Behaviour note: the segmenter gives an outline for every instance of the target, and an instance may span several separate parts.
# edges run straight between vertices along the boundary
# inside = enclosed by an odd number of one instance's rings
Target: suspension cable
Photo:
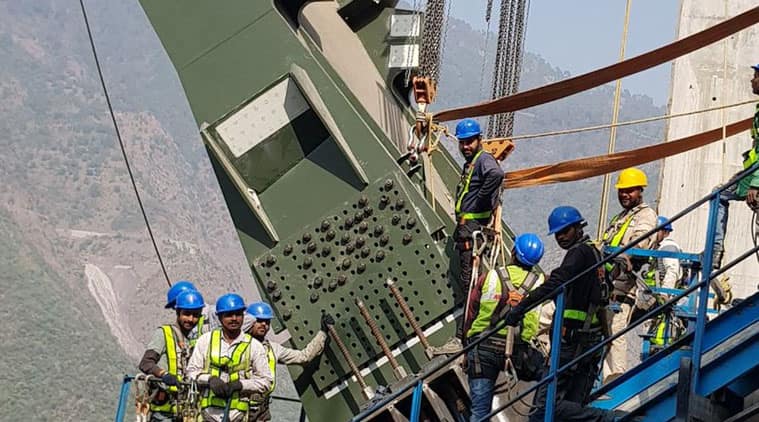
[[[172,285],[160,253],[141,199],[129,161],[126,152],[124,144],[106,86],[91,30],[83,0],[79,0],[83,17],[96,67],[103,92],[112,121],[129,177],[140,209],[150,238],[163,273],[167,283],[170,287]]]
[[[646,118],[621,122],[614,125],[608,124],[592,126],[563,130],[538,133],[534,134],[519,135],[508,138],[511,140],[519,140],[570,134],[603,129],[607,129],[613,126],[619,127],[633,125],[674,118],[692,115],[729,108],[736,107],[748,104],[755,104],[758,100],[746,100],[741,102],[698,110],[672,114],[668,114]],[[483,142],[489,142],[484,139]]]

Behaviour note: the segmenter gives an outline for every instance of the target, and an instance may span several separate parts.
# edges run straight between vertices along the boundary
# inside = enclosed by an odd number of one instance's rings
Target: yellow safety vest
[[[270,388],[265,394],[267,397],[272,394],[275,388],[276,382],[276,370],[277,360],[270,343],[267,339],[262,343],[266,351],[268,364],[268,365],[272,375],[273,380]]]
[[[604,243],[608,246],[613,247],[618,247],[620,244],[624,236],[636,213],[630,213],[630,215],[625,219],[623,223],[618,229],[614,236],[611,236],[610,230],[607,230],[604,234],[602,239]],[[612,219],[610,223],[610,228],[615,225],[620,215],[615,215]],[[606,271],[612,271],[613,267],[613,264],[607,262],[605,265]],[[611,240],[609,241],[610,236]]]
[[[167,362],[167,373],[174,375],[178,380],[182,381],[182,375],[179,370],[178,352],[181,354],[182,342],[177,340],[175,333],[171,325],[164,325],[161,327],[164,337]],[[171,398],[162,405],[151,403],[150,408],[152,412],[171,413],[176,414],[176,404]],[[172,397],[178,391],[177,386],[168,386],[167,390]]]
[[[474,157],[471,162],[469,170],[465,177],[462,177],[458,187],[459,193],[455,207],[455,212],[457,216],[457,219],[471,220],[475,220],[490,218],[492,214],[492,210],[482,211],[484,212],[465,213],[461,213],[461,207],[463,199],[469,191],[472,176],[478,159],[483,152],[482,148]],[[463,188],[461,185],[463,182]]]
[[[661,317],[656,320],[658,322],[655,331],[653,335],[650,339],[651,344],[658,345],[656,346],[661,346],[665,345],[665,336],[666,332],[667,324],[666,318]]]
[[[191,348],[194,348],[199,337],[206,332],[203,328],[204,326],[205,320],[205,316],[201,315],[196,326],[197,328],[197,336],[190,339],[189,340],[189,344]]]
[[[467,332],[467,337],[472,337],[484,331],[489,328],[495,311],[503,293],[501,283],[495,271],[490,271],[487,275],[481,288],[482,293],[480,299],[478,312],[470,328]],[[528,341],[536,334],[538,323],[538,314],[532,311],[527,313],[523,320],[523,329],[520,336],[523,340]],[[523,284],[529,273],[530,272],[516,265],[510,265],[506,267],[510,280],[514,287],[518,288]],[[503,327],[496,334],[506,336],[508,332],[508,327]]]
[[[231,382],[246,378],[250,367],[250,355],[248,350],[252,337],[246,333],[243,341],[237,344],[232,352],[231,358],[226,356],[221,356],[221,352],[222,330],[219,328],[212,331],[208,353],[205,362],[204,373],[219,377],[223,373],[229,374],[229,381]],[[201,408],[214,407],[225,408],[227,400],[214,395],[213,391],[209,387],[201,401]],[[236,392],[231,396],[230,408],[245,412],[249,411],[249,405],[248,401],[240,398],[240,393]]]

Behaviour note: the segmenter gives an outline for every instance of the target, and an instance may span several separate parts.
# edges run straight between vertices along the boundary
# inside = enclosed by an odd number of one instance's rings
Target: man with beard
[[[229,293],[220,297],[216,303],[216,313],[222,327],[202,335],[198,340],[187,367],[187,376],[197,380],[199,384],[207,384],[200,403],[203,421],[219,422],[228,417],[229,422],[244,421],[250,409],[250,397],[257,394],[262,395],[267,393],[273,385],[273,375],[269,369],[265,350],[261,343],[242,331],[242,326],[245,309],[244,300],[237,294]]]
[[[560,266],[551,272],[546,282],[529,292],[504,318],[507,325],[516,327],[523,318],[526,310],[535,304],[543,301],[554,290],[601,261],[600,253],[584,233],[583,228],[587,223],[576,208],[569,206],[561,206],[554,209],[548,219],[549,235],[553,234],[559,246],[567,252]],[[565,294],[566,307],[562,317],[562,337],[560,345],[551,345],[560,348],[559,367],[565,365],[604,338],[598,313],[603,309],[602,286],[605,282],[599,271],[591,271],[567,286]],[[597,374],[601,354],[600,350],[559,375],[557,387],[555,413],[556,420],[567,421],[612,421],[616,419],[614,412],[585,406]],[[545,415],[546,395],[549,384],[543,384],[536,392],[534,402],[536,410],[530,417],[530,421],[543,421]]]
[[[176,312],[176,320],[174,324],[163,325],[156,330],[139,364],[139,368],[143,373],[157,377],[162,381],[163,385],[155,395],[150,405],[151,415],[151,421],[174,421],[177,415],[177,410],[174,400],[178,390],[178,384],[184,377],[186,364],[192,352],[192,346],[188,337],[198,324],[204,304],[204,300],[199,292],[192,290],[185,290],[172,300],[172,305]]]
[[[276,380],[276,367],[277,363],[288,365],[292,364],[299,365],[305,365],[322,353],[328,336],[329,327],[336,323],[330,314],[324,313],[321,318],[321,329],[302,351],[285,347],[275,342],[271,342],[265,338],[270,328],[273,317],[273,310],[270,305],[264,302],[257,302],[248,306],[243,327],[242,329],[263,345],[266,351],[268,365],[274,379]],[[270,421],[271,417],[269,409],[270,396],[276,385],[272,384],[269,390],[262,395],[255,395],[251,401],[251,412],[249,416],[249,421]]]

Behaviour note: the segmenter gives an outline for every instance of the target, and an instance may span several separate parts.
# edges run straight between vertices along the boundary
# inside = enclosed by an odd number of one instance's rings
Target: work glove
[[[227,383],[227,391],[230,396],[236,392],[238,392],[242,391],[243,386],[240,380],[236,380]]]
[[[506,325],[509,326],[515,326],[519,325],[519,324],[523,318],[523,314],[516,309],[518,308],[514,308],[505,315],[504,320]]]
[[[177,386],[178,384],[178,380],[176,376],[170,373],[166,373],[161,376],[161,380],[165,385],[170,386]]]
[[[209,377],[208,383],[210,388],[215,395],[221,398],[226,398],[229,396],[227,383],[226,383],[216,376]]]
[[[328,313],[324,313],[321,317],[321,329],[324,333],[328,333],[329,331],[329,326],[333,326],[335,325],[335,321],[333,317]]]
[[[749,188],[747,193],[746,202],[749,207],[753,210],[759,209],[759,188]]]

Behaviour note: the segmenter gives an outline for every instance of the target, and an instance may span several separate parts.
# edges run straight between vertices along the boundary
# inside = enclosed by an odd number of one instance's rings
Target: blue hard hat
[[[457,125],[455,132],[455,136],[460,140],[470,138],[481,135],[481,129],[479,124],[476,120],[469,118],[461,120]]]
[[[548,218],[548,228],[549,226],[548,236],[558,232],[571,225],[584,222],[585,220],[577,209],[571,206],[559,206],[552,211]]]
[[[173,284],[169,289],[167,293],[167,303],[165,306],[167,309],[175,307],[175,302],[180,293],[187,291],[195,291],[197,290],[192,282],[185,280],[180,280]]]
[[[518,236],[517,237],[514,242],[514,251],[516,259],[520,262],[529,266],[533,266],[538,264],[544,253],[544,245],[538,235],[531,233],[525,233]]]
[[[247,313],[254,317],[257,320],[269,320],[273,319],[273,311],[270,305],[264,302],[256,302],[248,306]]]
[[[667,222],[668,218],[663,216],[658,216],[657,219],[657,226],[660,226],[666,222]],[[673,230],[671,223],[668,223],[660,229],[670,232],[674,231]]]
[[[759,64],[755,64],[757,65],[753,65],[750,67],[756,71],[759,71]]]
[[[180,310],[197,310],[202,309],[205,305],[202,295],[198,292],[193,290],[189,290],[181,292],[178,297],[177,295],[175,309]]]
[[[216,302],[216,314],[219,314],[236,311],[245,310],[245,306],[244,299],[237,294],[233,293],[228,293],[219,297]]]

